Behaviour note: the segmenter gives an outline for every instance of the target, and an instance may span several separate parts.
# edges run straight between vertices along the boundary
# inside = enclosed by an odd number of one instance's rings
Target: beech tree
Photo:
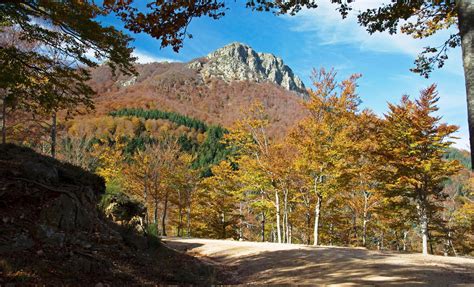
[[[318,245],[320,218],[323,201],[333,193],[337,191],[336,187],[339,181],[344,178],[349,161],[345,160],[349,157],[352,144],[350,137],[354,129],[355,117],[360,100],[355,92],[356,85],[355,81],[359,76],[355,75],[338,85],[335,79],[336,74],[332,70],[328,72],[323,69],[313,72],[315,90],[309,90],[310,99],[305,105],[311,115],[299,123],[291,134],[291,138],[300,152],[299,165],[310,179],[316,203],[314,214],[314,245]]]
[[[458,127],[440,123],[441,118],[432,114],[438,110],[436,104],[439,98],[434,84],[421,92],[420,98],[415,101],[410,100],[407,96],[403,97],[401,103],[397,105],[389,104],[389,111],[385,118],[385,120],[381,150],[386,161],[385,175],[386,179],[385,184],[386,197],[393,198],[401,197],[400,204],[408,203],[403,198],[408,199],[409,204],[414,205],[422,238],[422,251],[424,255],[428,254],[428,247],[429,225],[440,204],[445,198],[443,191],[443,182],[460,168],[458,162],[443,160],[443,153],[452,143],[450,139]]]
[[[380,138],[382,122],[375,114],[368,110],[363,110],[357,117],[357,125],[351,136],[351,141],[353,145],[350,152],[347,156],[346,160],[350,162],[350,166],[349,171],[350,177],[348,193],[344,197],[352,212],[354,225],[353,229],[357,230],[357,217],[359,216],[362,222],[362,234],[361,236],[362,246],[367,246],[368,231],[370,219],[383,199],[381,192],[381,185],[377,177],[379,170],[384,164],[384,160],[380,158],[377,152],[380,147]],[[353,233],[357,236],[357,232]]]
[[[439,31],[449,29],[453,26],[457,26],[452,34],[438,47],[426,47],[419,55],[415,62],[415,66],[412,71],[427,77],[435,68],[442,68],[447,59],[447,50],[460,46],[462,50],[468,108],[468,118],[471,152],[471,162],[474,163],[474,63],[474,3],[470,0],[429,1],[420,0],[418,1],[392,1],[393,3],[377,8],[368,10],[359,14],[359,23],[365,27],[369,33],[387,31],[392,34],[397,33],[400,26],[400,32],[410,35],[414,38],[424,38],[432,36]]]
[[[200,201],[204,209],[205,214],[202,214],[209,229],[211,235],[220,238],[234,237],[237,232],[237,226],[240,216],[238,212],[239,196],[239,190],[236,175],[230,163],[226,161],[223,161],[211,168],[213,176],[204,178],[201,184],[201,189],[200,193],[201,197]]]
[[[269,137],[268,132],[269,118],[262,103],[257,101],[252,104],[250,108],[246,111],[243,119],[236,122],[233,129],[224,138],[233,144],[228,144],[236,150],[234,156],[238,158],[243,156],[247,161],[246,163],[250,165],[250,169],[257,174],[262,174],[270,184],[267,190],[260,189],[262,194],[272,198],[275,209],[275,213],[277,240],[280,244],[282,242],[281,219],[281,191],[277,185],[280,178],[273,172],[272,167],[271,150],[273,142]],[[270,190],[274,195],[269,195]]]

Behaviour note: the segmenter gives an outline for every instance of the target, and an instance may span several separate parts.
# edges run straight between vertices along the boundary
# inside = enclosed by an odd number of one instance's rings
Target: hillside
[[[300,80],[282,60],[270,54],[257,53],[246,45],[233,43],[214,52],[205,57],[194,60],[188,63],[156,63],[137,65],[138,77],[120,75],[114,77],[106,66],[101,66],[92,71],[91,85],[98,93],[96,100],[96,115],[103,115],[116,109],[125,108],[151,108],[167,111],[175,112],[201,120],[209,124],[218,124],[228,127],[243,115],[243,111],[256,100],[261,101],[268,110],[271,121],[270,132],[272,136],[281,137],[291,125],[303,117],[303,109],[300,101],[306,97],[304,84]]]
[[[0,285],[11,283],[32,284],[111,284],[154,284],[158,283],[179,284],[210,284],[216,282],[214,269],[192,257],[175,252],[158,243],[155,238],[146,236],[137,229],[131,229],[123,222],[117,222],[105,217],[103,212],[97,210],[97,205],[105,189],[103,178],[79,168],[36,153],[28,148],[23,148],[13,145],[0,145]]]

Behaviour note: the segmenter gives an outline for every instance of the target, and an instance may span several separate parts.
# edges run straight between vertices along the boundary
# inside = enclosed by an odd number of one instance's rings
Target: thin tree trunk
[[[223,212],[222,215],[222,238],[225,239],[226,237],[226,221],[225,212]]]
[[[408,231],[404,231],[403,234],[403,251],[407,251],[407,241]]]
[[[457,251],[456,251],[452,242],[451,236],[451,232],[448,232],[448,237],[449,243],[452,249],[454,256],[457,256]]]
[[[352,222],[353,228],[353,242],[357,243],[358,242],[357,229],[357,216],[355,211],[353,211]],[[349,244],[352,244],[351,239],[349,239]]]
[[[276,242],[275,232],[273,224],[271,225],[271,229],[270,238],[271,236],[270,241],[272,242]]]
[[[240,216],[239,223],[239,241],[242,241],[243,239],[243,218],[242,220],[243,216],[242,205],[242,201],[240,201],[239,204],[239,218]]]
[[[154,215],[153,222],[156,226],[158,223],[158,201],[155,197],[154,202]]]
[[[191,208],[192,207],[188,206],[187,213],[187,237],[190,237],[191,235]]]
[[[320,214],[321,210],[322,198],[320,194],[317,194],[317,201],[315,209],[315,215],[314,234],[314,241],[313,245],[316,246],[318,246],[319,242],[319,228]]]
[[[279,198],[279,194],[277,190],[275,190],[275,197],[276,213],[276,217],[277,239],[278,243],[281,243],[281,239],[282,239],[281,235],[280,216],[280,207]]]
[[[167,214],[168,200],[168,190],[165,195],[163,211],[162,220],[162,234],[163,236],[167,236],[166,229],[166,218]]]
[[[289,236],[288,241],[289,239],[288,243],[291,244],[292,244],[292,239],[293,227],[291,223],[289,225]]]
[[[468,113],[468,120],[470,139],[471,158],[472,168],[474,168],[474,2],[471,0],[457,0],[458,10],[459,29],[460,31],[463,60],[465,79],[467,101]]]
[[[329,230],[330,235],[329,240],[329,245],[332,246],[333,246],[333,227],[334,229],[333,223],[330,223]]]
[[[186,199],[187,215],[187,229],[186,233],[187,237],[190,237],[191,235],[191,208],[192,190],[189,190],[189,193]]]
[[[181,191],[179,189],[178,192],[178,205],[179,203],[178,210],[178,225],[177,236],[180,237],[182,236],[183,222],[183,216],[182,212],[183,212],[181,195]]]
[[[381,250],[385,249],[384,248],[384,232],[382,231],[381,235],[380,246]]]
[[[367,213],[368,205],[368,192],[364,191],[364,201],[363,220],[363,229],[362,240],[362,244],[365,248],[367,244],[367,233],[368,211]]]
[[[57,129],[57,116],[56,112],[53,112],[52,116],[51,129],[51,155],[54,159],[56,156],[56,147]]]
[[[321,207],[322,201],[322,197],[320,193],[318,192],[317,187],[317,182],[318,178],[316,176],[314,179],[314,191],[316,195],[317,199],[317,201],[315,209],[315,214],[314,233],[314,241],[313,245],[316,246],[318,246],[319,242],[319,226]]]
[[[145,216],[145,224],[147,225],[149,224],[148,215],[148,189],[147,191],[148,183],[148,178],[146,174],[145,173],[144,180],[144,189],[143,194],[144,198]]]
[[[265,212],[266,211],[262,210],[261,215],[261,241],[264,242],[265,242],[265,231],[266,219]],[[260,190],[262,201],[263,203],[264,199],[264,195],[263,190]]]
[[[5,144],[6,142],[6,98],[4,97],[2,101],[2,143]]]
[[[430,248],[430,254],[434,255],[434,251],[432,238],[430,233],[428,231],[428,240]]]
[[[311,241],[311,210],[309,200],[309,198],[307,203],[306,218],[306,229],[307,227],[306,234],[306,244],[309,245],[310,245]],[[305,200],[305,205],[306,203],[306,198]]]
[[[284,195],[284,211],[283,230],[284,233],[283,240],[286,243],[288,243],[288,207],[287,202],[288,192],[285,188]]]

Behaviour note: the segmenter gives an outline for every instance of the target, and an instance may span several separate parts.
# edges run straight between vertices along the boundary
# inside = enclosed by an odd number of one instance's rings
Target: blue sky
[[[194,19],[188,29],[194,38],[185,40],[183,48],[177,54],[169,48],[160,49],[160,42],[144,34],[134,34],[136,51],[136,55],[141,63],[164,60],[186,62],[198,57],[203,56],[227,44],[237,41],[247,44],[259,52],[268,52],[280,57],[303,80],[307,87],[311,87],[310,77],[312,69],[322,67],[329,68],[334,67],[341,79],[358,72],[363,75],[359,82],[359,94],[363,102],[362,106],[373,110],[380,115],[387,111],[387,102],[398,102],[403,94],[407,94],[413,97],[417,96],[420,90],[433,83],[437,83],[440,96],[439,107],[443,121],[460,127],[456,146],[465,149],[469,146],[468,136],[465,88],[460,49],[453,50],[448,54],[450,58],[443,69],[435,71],[428,80],[409,71],[417,54],[426,46],[439,46],[450,32],[444,32],[429,39],[416,40],[404,35],[375,34],[371,36],[357,24],[354,15],[342,21],[332,4],[321,1],[321,6],[316,9],[302,11],[296,16],[275,16],[270,13],[253,12],[245,8],[243,1],[227,1],[229,9],[224,17],[217,21],[206,18]],[[379,0],[356,1],[355,11],[375,7],[379,4]],[[120,22],[112,18],[105,18],[104,23],[119,27]]]

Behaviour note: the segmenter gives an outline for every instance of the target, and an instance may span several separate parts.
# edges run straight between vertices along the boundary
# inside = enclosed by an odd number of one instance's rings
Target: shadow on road
[[[239,243],[229,242],[228,249],[222,241],[216,242],[213,248],[213,242],[203,244],[195,242],[174,241],[169,243],[174,249],[186,250],[192,253],[201,252],[205,254],[208,246],[213,249],[209,257],[216,262],[234,269],[238,283],[293,284],[337,284],[348,283],[370,285],[415,285],[444,286],[460,284],[474,284],[473,265],[458,264],[433,257],[424,258],[415,254],[385,253],[353,248],[311,247],[292,248],[287,250],[275,250],[258,252],[258,248],[249,245],[238,248],[253,248],[257,250],[251,254],[241,256],[232,252]]]

